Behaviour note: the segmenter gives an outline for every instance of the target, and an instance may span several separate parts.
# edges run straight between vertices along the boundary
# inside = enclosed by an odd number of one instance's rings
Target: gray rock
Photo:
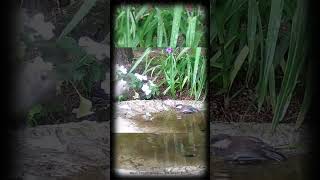
[[[107,175],[109,176],[107,172],[110,167],[110,131],[108,122],[103,123],[99,123],[88,121],[84,121],[79,123],[73,123],[54,125],[46,125],[33,128],[27,128],[16,132],[17,136],[17,143],[16,147],[17,159],[16,165],[17,165],[15,174],[17,174],[23,177],[37,177],[52,178],[73,177],[88,175],[88,174],[95,179],[108,179]]]
[[[308,127],[302,127],[296,131],[294,123],[279,124],[279,125],[275,132],[272,132],[271,127],[271,123],[224,123],[210,123],[210,136],[221,134],[225,134],[237,136],[251,136],[256,137],[260,139],[274,147],[282,149],[280,150],[287,154],[296,154],[305,153],[309,151],[308,146],[312,140],[307,128]]]

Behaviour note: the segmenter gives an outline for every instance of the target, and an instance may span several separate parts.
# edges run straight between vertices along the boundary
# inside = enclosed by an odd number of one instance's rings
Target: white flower
[[[136,78],[140,80],[140,81],[145,80],[147,80],[147,76],[144,76],[137,73],[133,74],[137,77]]]
[[[115,91],[115,95],[118,96],[122,95],[128,88],[127,83],[127,82],[122,79],[121,80],[116,82]]]
[[[133,97],[135,99],[139,99],[140,97],[138,93],[136,91],[135,94]]]
[[[142,88],[142,92],[143,90],[144,92],[147,96],[151,93],[151,90],[147,83],[145,83]]]
[[[149,80],[149,82],[150,86],[156,87],[154,86],[156,86],[153,82]]]
[[[118,82],[121,84],[126,85],[128,83],[122,79]]]
[[[127,70],[123,65],[119,66],[117,63],[116,67],[116,71],[117,70],[124,74],[127,74]]]

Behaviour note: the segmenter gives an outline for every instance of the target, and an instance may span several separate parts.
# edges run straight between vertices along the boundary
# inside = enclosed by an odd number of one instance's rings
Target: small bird
[[[200,111],[192,106],[188,105],[177,104],[175,107],[176,110],[181,113],[186,114],[190,114],[198,112],[200,112]]]
[[[226,134],[219,134],[214,136],[211,140],[211,145],[213,148],[213,153],[218,157],[222,157],[225,161],[237,163],[241,164],[245,164],[263,161],[268,160],[282,161],[286,159],[284,155],[276,151],[275,149],[258,138],[253,137],[249,136],[230,136]]]

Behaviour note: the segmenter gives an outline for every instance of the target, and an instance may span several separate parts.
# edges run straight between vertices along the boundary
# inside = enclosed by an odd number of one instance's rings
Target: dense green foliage
[[[158,90],[158,87],[165,90],[161,91],[162,95],[169,94],[172,98],[176,98],[176,94],[185,90],[191,98],[192,97],[197,100],[201,97],[205,97],[207,91],[206,80],[206,62],[207,60],[203,48],[179,48],[175,49],[169,48],[160,50],[161,52],[159,55],[159,49],[154,49],[153,51],[148,47],[140,57],[135,60],[130,70],[126,76],[130,78],[126,78],[123,76],[118,77],[117,80],[124,79],[130,81],[134,83],[136,78],[131,78],[135,76],[129,75],[135,72],[140,73],[155,84],[156,88],[153,90]],[[129,87],[133,87],[135,89],[143,87],[141,82],[137,87],[135,83]],[[151,53],[156,53],[156,55],[151,55]],[[154,93],[155,96],[159,93]]]
[[[192,47],[205,47],[205,33],[206,28],[204,23],[205,19],[205,15],[203,9],[199,6],[194,7],[178,5],[174,6],[152,6],[142,5],[133,6],[121,6],[117,8],[115,18],[115,25],[114,29],[115,33],[115,42],[117,47],[175,47],[179,46]]]
[[[268,0],[264,1],[254,0],[234,0],[220,1],[211,1],[210,21],[210,45],[213,51],[210,55],[210,65],[211,71],[210,80],[224,95],[227,102],[231,96],[230,91],[235,80],[245,81],[247,86],[255,86],[257,98],[258,112],[264,103],[271,105],[273,113],[273,130],[282,121],[286,112],[295,88],[297,84],[302,85],[306,85],[308,79],[304,76],[300,76],[301,70],[306,71],[307,65],[305,56],[307,48],[306,25],[306,3],[302,0]],[[308,103],[308,95],[306,95],[301,114],[298,122],[302,122]]]

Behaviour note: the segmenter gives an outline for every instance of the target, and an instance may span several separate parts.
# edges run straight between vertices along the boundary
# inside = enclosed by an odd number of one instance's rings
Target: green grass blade
[[[298,4],[293,20],[292,27],[293,31],[291,31],[288,58],[286,68],[282,82],[280,92],[277,98],[277,102],[272,122],[272,129],[275,130],[277,126],[283,119],[286,112],[292,96],[292,93],[296,85],[297,79],[301,68],[305,60],[305,53],[307,48],[306,46],[307,44],[305,36],[306,31],[305,24],[306,20],[305,3],[303,0],[298,0]]]
[[[186,46],[189,47],[197,47],[195,43],[193,42],[195,42],[195,38],[196,34],[195,35],[196,29],[197,18],[196,16],[194,17],[188,17],[188,26],[186,36]]]
[[[148,7],[146,6],[142,6],[138,12],[137,13],[135,17],[135,20],[138,21],[141,17],[145,15],[145,13],[148,9]]]
[[[189,47],[183,48],[182,52],[181,50],[177,57],[177,60],[179,60],[182,56],[188,52],[190,48]]]
[[[131,28],[129,33],[132,34],[132,39],[130,39],[129,46],[130,47],[134,47],[133,44],[134,44],[133,41],[135,39],[136,35],[136,22],[134,17],[133,16],[132,11],[129,12],[129,13],[131,25]]]
[[[276,100],[276,96],[275,81],[275,74],[274,67],[275,66],[271,65],[270,73],[269,82],[269,86],[270,100],[273,112],[275,112]]]
[[[222,54],[222,52],[220,49],[219,51],[215,53],[215,55],[211,58],[210,59],[210,66],[213,66],[218,59],[219,59]],[[231,44],[235,42],[236,38],[236,36],[235,36],[231,38],[230,39],[230,40],[225,44],[224,49],[227,49]]]
[[[232,85],[235,78],[242,66],[244,62],[248,55],[249,51],[249,50],[248,46],[244,46],[237,57],[234,63],[234,66],[231,72],[230,77],[230,81],[229,92],[230,90]]]
[[[95,5],[97,0],[86,0],[82,5],[78,11],[76,13],[72,19],[64,29],[61,34],[60,33],[59,39],[64,36],[65,36],[72,31],[77,24],[88,14],[91,8]]]
[[[162,44],[164,32],[165,29],[163,19],[161,13],[161,11],[157,8],[156,7],[157,15],[158,24],[157,31],[157,47],[163,47]]]
[[[260,110],[265,98],[267,90],[267,86],[269,78],[271,66],[272,65],[275,53],[276,44],[277,42],[280,25],[280,23],[282,15],[283,4],[283,0],[272,0],[271,3],[271,8],[269,20],[267,36],[265,50],[266,54],[266,58],[264,59],[262,72],[263,70],[262,76],[260,80],[261,82],[259,83],[260,87],[258,87],[259,94],[258,101],[258,108],[260,112]]]
[[[172,25],[172,27],[170,41],[170,47],[176,47],[179,33],[181,17],[183,8],[181,5],[178,5],[174,7],[174,15]]]
[[[127,7],[126,10],[126,34],[125,32],[126,36],[126,39],[125,44],[126,42],[126,47],[131,47],[131,40],[130,25],[130,7]]]
[[[133,72],[136,68],[143,60],[148,54],[149,56],[150,51],[151,53],[151,48],[147,48],[144,53],[143,53],[141,57],[138,58],[138,59],[130,70],[129,73]]]
[[[257,13],[258,9],[258,7],[256,1],[257,0],[248,0],[248,20],[247,35],[249,51],[248,63],[249,65],[247,75],[247,83],[251,77],[253,69],[255,64],[254,59],[255,61],[254,56],[256,48],[255,44],[256,38],[256,33],[258,17]]]
[[[309,60],[308,66],[306,79],[306,86],[303,100],[298,116],[295,126],[295,130],[296,129],[300,128],[303,122],[311,104],[312,92],[312,85],[313,79],[312,64]]]
[[[191,93],[195,93],[196,91],[196,84],[198,71],[200,58],[201,53],[201,49],[199,46],[197,49],[196,47],[196,52],[194,66],[192,79],[192,83],[191,85],[192,89]]]

